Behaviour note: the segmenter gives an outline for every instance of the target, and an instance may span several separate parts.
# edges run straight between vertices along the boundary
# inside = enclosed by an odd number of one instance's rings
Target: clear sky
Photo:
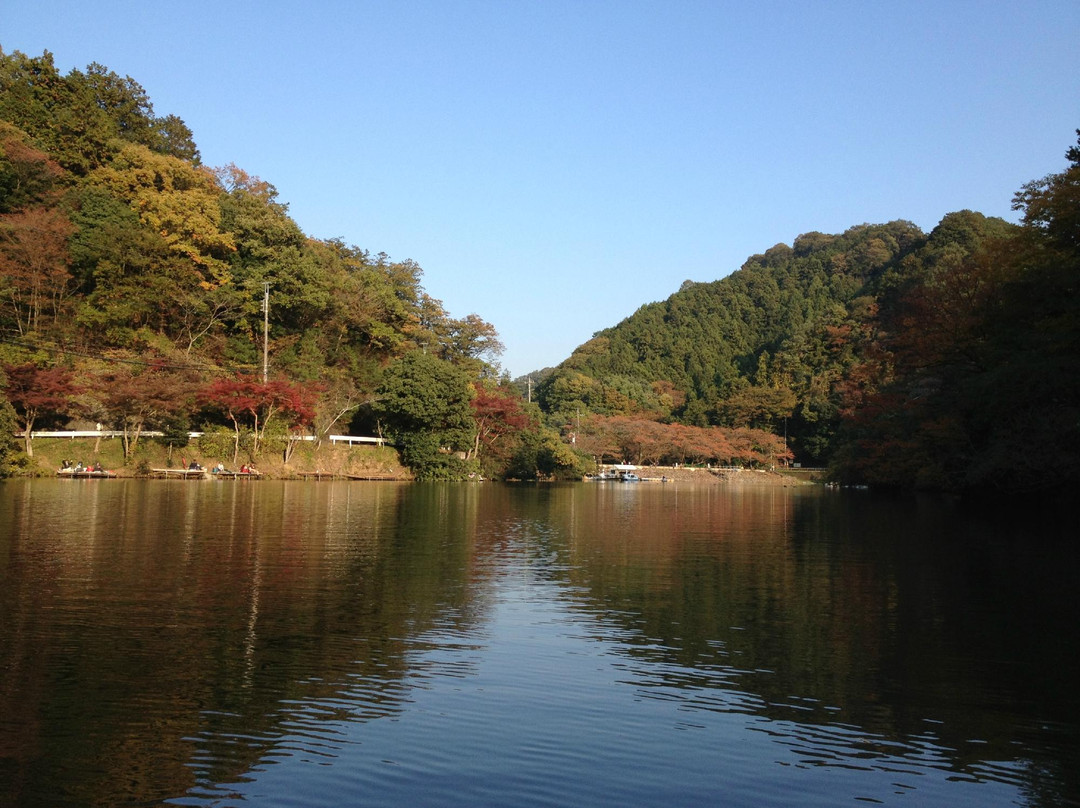
[[[946,212],[967,208],[1012,219],[1011,197],[1023,183],[1061,169],[1080,122],[1080,2],[1073,0],[954,2],[693,2],[689,0],[474,0],[296,1],[0,0],[0,48],[36,56],[49,50],[63,73],[96,62],[143,85],[158,115],[175,114],[189,124],[206,165],[234,164],[272,183],[304,231],[421,264],[425,289],[458,318],[474,312],[495,325],[507,347],[501,365],[515,376],[560,362],[596,331],[615,324],[645,303],[666,298],[685,280],[712,281],[738,268],[748,256],[812,230],[838,233],[856,224],[906,219],[929,231]]]

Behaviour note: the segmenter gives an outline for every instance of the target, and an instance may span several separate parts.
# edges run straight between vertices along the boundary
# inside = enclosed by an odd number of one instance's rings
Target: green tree
[[[56,69],[52,54],[47,51],[40,57],[30,57],[17,51],[9,55],[0,53],[0,119],[8,121],[26,133],[36,147],[41,148],[67,170],[81,177],[106,162],[114,152],[115,131],[105,111],[97,104],[92,92],[83,84],[63,76]]]
[[[524,480],[551,479],[579,479],[591,468],[592,464],[563,441],[557,431],[547,427],[540,428],[523,432],[518,447],[506,470],[506,476],[511,479]]]
[[[140,221],[138,215],[128,205],[99,189],[86,188],[68,198],[73,208],[72,219],[77,229],[70,243],[73,271],[82,292],[75,321],[96,346],[103,344],[123,348],[136,348],[148,329],[170,337],[183,347],[190,348],[206,328],[202,321],[190,322],[189,311],[192,307],[200,311],[206,307],[211,296],[200,285],[202,279],[194,265],[171,250],[162,236]]]
[[[0,390],[0,478],[9,477],[12,471],[11,462],[15,454],[14,436],[18,426],[18,419],[14,409],[11,404],[3,394],[3,390]]]
[[[29,57],[17,51],[9,55],[0,52],[0,119],[10,121],[29,135],[37,146],[46,150],[65,168],[80,177],[108,162],[123,142],[135,143],[198,165],[199,156],[189,128],[177,116],[155,117],[148,94],[132,77],[121,77],[99,64],[93,63],[84,71],[74,70],[64,77],[56,70],[52,54],[47,51],[40,57]]]
[[[472,416],[470,378],[463,370],[446,361],[422,352],[412,352],[403,357],[388,368],[378,389],[373,407],[377,417],[388,433],[402,449],[403,460],[420,479],[453,476],[467,469],[455,461],[457,453],[463,453],[472,448],[475,434],[475,424]]]
[[[227,258],[235,249],[233,235],[221,229],[220,187],[212,173],[174,157],[158,154],[139,144],[127,144],[110,163],[94,172],[92,182],[130,205],[146,225],[162,235],[171,250],[189,259],[199,271],[206,289],[229,282]]]

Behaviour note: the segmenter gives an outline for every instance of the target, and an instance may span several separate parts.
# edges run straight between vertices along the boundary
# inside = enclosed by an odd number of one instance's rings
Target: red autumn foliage
[[[783,439],[763,430],[744,428],[697,427],[680,424],[667,424],[624,416],[594,416],[584,421],[577,437],[577,447],[599,458],[641,464],[712,462],[723,465],[770,465],[790,459],[792,455],[783,444]]]
[[[492,457],[503,457],[509,455],[509,438],[532,426],[532,418],[522,410],[520,397],[516,391],[479,387],[470,403],[476,428],[473,456],[478,456],[483,448],[485,454]]]
[[[35,421],[47,414],[59,414],[65,411],[70,400],[81,389],[73,382],[72,373],[64,367],[42,368],[31,362],[18,365],[5,364],[3,369],[7,379],[5,394],[15,409],[25,433],[25,450],[28,456],[33,456],[31,436]]]
[[[264,438],[267,425],[276,417],[286,417],[290,428],[309,424],[315,416],[315,400],[318,390],[316,386],[295,384],[283,379],[272,380],[265,383],[241,378],[219,378],[210,383],[198,396],[204,404],[223,410],[234,426],[236,437],[233,463],[238,457],[241,425],[251,424],[254,438],[252,453],[257,454],[259,445]]]

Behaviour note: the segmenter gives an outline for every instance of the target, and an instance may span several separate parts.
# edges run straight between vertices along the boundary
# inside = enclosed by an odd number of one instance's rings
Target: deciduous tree
[[[523,409],[520,397],[515,390],[479,383],[470,404],[475,425],[475,439],[469,457],[478,458],[483,454],[492,464],[505,466],[513,452],[515,439],[523,431],[532,425],[532,420]]]
[[[263,440],[268,426],[275,417],[285,417],[290,427],[309,423],[314,415],[314,399],[317,389],[310,386],[305,387],[280,379],[263,383],[241,378],[219,378],[207,385],[198,397],[206,404],[219,409],[232,421],[235,432],[233,463],[237,462],[240,447],[241,425],[251,426],[253,438],[252,455],[256,455]]]
[[[5,364],[3,368],[6,379],[5,393],[8,400],[14,407],[24,434],[24,445],[27,456],[33,457],[32,432],[37,421],[45,416],[61,414],[66,411],[70,399],[79,389],[73,382],[72,372],[63,367],[42,368],[32,362],[18,365]]]
[[[0,214],[14,212],[28,207],[39,206],[52,197],[63,172],[59,165],[46,154],[30,145],[25,134],[9,123],[0,119]]]
[[[69,270],[68,238],[74,230],[70,222],[58,209],[34,208],[0,216],[0,289],[10,305],[18,332],[24,334],[41,330],[44,315],[57,315],[72,288],[72,280]]]
[[[141,220],[162,236],[173,251],[188,258],[201,272],[204,287],[208,289],[229,282],[227,258],[235,248],[233,235],[221,229],[220,186],[211,172],[174,157],[155,153],[140,144],[127,144],[109,164],[94,172],[92,181],[129,205],[138,212]]]
[[[123,431],[124,459],[130,459],[145,428],[161,428],[178,415],[190,409],[195,391],[194,381],[189,374],[172,371],[159,364],[137,371],[130,366],[116,366],[110,371],[97,379],[103,394],[103,402],[112,422]]]

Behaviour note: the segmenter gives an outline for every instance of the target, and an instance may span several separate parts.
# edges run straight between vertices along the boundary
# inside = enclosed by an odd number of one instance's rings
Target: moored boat
[[[602,471],[594,475],[587,476],[585,479],[589,481],[615,481],[619,479],[619,477],[617,473],[609,471]]]

